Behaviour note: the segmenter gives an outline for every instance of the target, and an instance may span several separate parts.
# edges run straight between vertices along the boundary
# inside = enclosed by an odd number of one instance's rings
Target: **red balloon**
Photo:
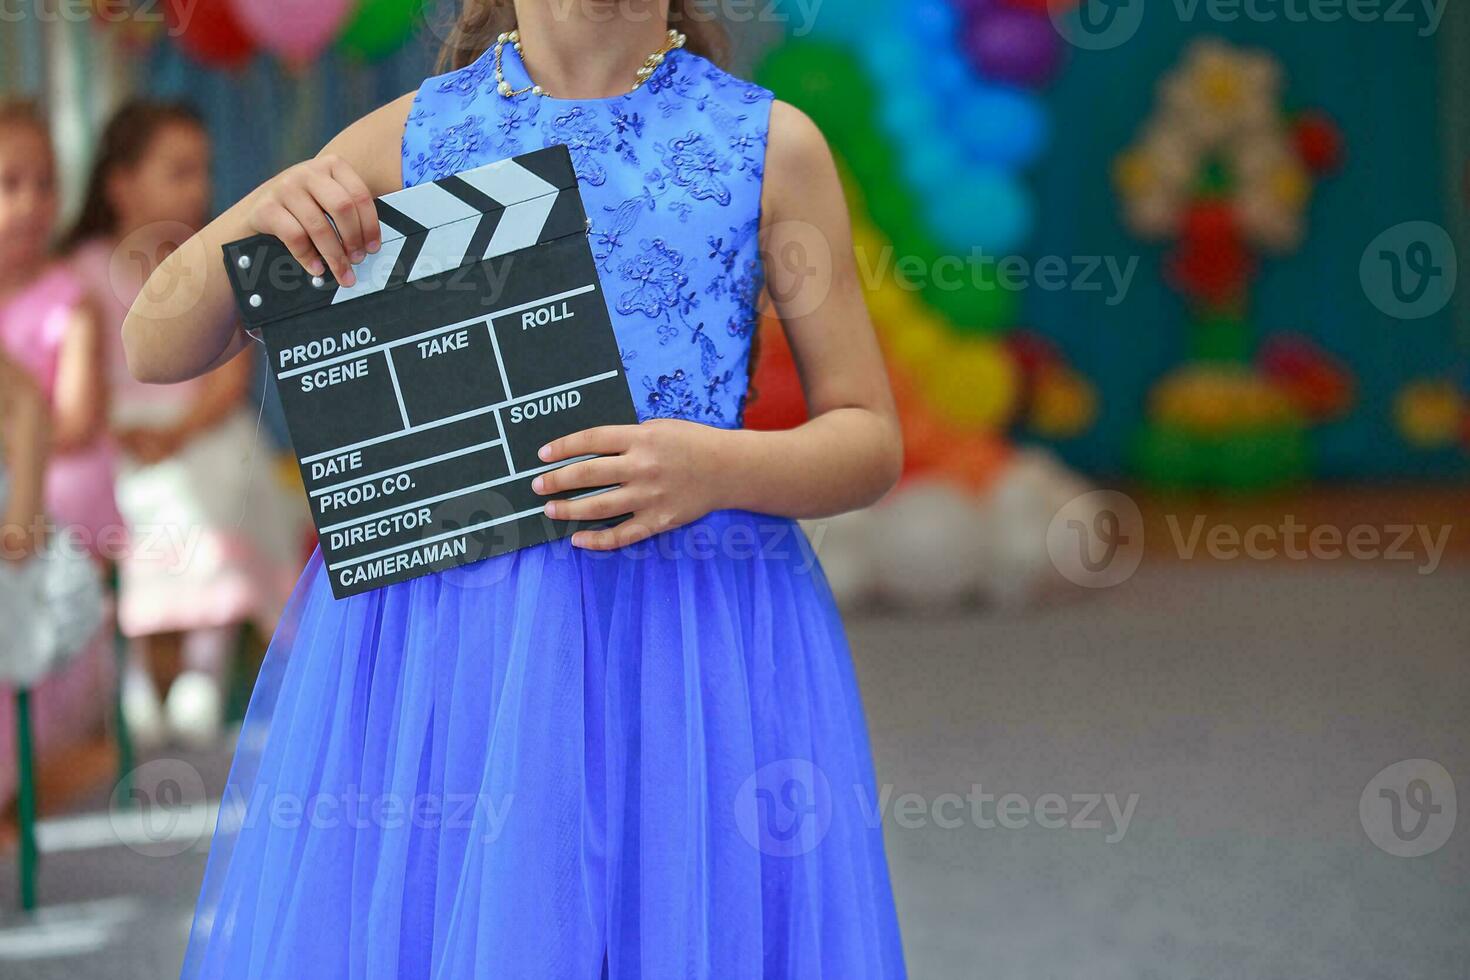
[[[1343,139],[1335,123],[1325,115],[1317,112],[1303,112],[1294,121],[1293,134],[1298,154],[1309,169],[1318,174],[1334,171],[1341,165],[1343,153]]]
[[[254,45],[233,14],[227,0],[165,0],[165,16],[170,36],[176,39],[182,49],[201,62],[217,67],[235,68],[247,63],[254,50]]]
[[[1227,201],[1206,198],[1192,205],[1183,220],[1179,241],[1166,261],[1166,272],[1171,283],[1180,291],[1201,305],[1211,308],[1224,308],[1234,306],[1244,299],[1247,283],[1254,270],[1254,260],[1239,232],[1234,213]]]

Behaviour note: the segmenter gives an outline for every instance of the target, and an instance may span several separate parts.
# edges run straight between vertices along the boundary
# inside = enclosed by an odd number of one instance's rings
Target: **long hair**
[[[460,69],[474,62],[492,46],[500,33],[511,30],[516,22],[513,0],[464,0],[460,13],[441,48],[436,69],[441,72]],[[719,64],[723,63],[729,49],[729,38],[724,26],[713,14],[700,10],[701,0],[670,0],[669,26],[685,33],[687,37],[686,49]]]
[[[159,131],[169,125],[182,125],[203,129],[205,124],[197,110],[183,103],[134,100],[126,103],[116,111],[104,130],[87,183],[82,206],[76,221],[61,241],[62,252],[69,252],[93,237],[115,235],[118,230],[119,217],[110,199],[107,184],[118,170],[136,166],[147,153]]]

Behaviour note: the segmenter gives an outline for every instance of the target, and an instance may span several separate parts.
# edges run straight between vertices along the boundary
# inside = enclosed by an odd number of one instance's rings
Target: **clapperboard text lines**
[[[304,463],[315,463],[326,458],[367,449],[371,445],[379,445],[417,433],[470,419],[514,406],[521,403],[560,394],[571,389],[617,377],[617,370],[607,370],[599,375],[593,375],[589,378],[584,378],[532,392],[519,398],[508,398],[504,401],[479,408],[475,408],[428,422],[422,422],[409,428],[386,433],[332,450],[325,450],[314,455],[303,455],[300,460]],[[347,482],[326,489],[338,489],[381,476],[391,476],[399,470],[385,470],[381,473],[375,473],[371,476],[356,476]],[[495,442],[487,442],[483,448],[491,447]],[[312,491],[314,495],[324,491]]]
[[[583,286],[489,313],[483,313],[449,325],[439,327],[407,337],[358,348],[333,356],[278,372],[278,379],[283,380],[341,363],[365,357],[411,343],[418,342],[484,322],[490,322],[503,317],[585,294],[596,290],[597,286],[592,283]],[[350,339],[354,332],[350,332],[344,340]]]
[[[594,455],[584,455],[507,475],[472,486],[440,494],[401,505],[373,514],[344,521],[338,524],[320,528],[320,533],[325,534],[342,530],[390,517],[416,508],[429,506],[496,487],[520,479],[531,477],[575,463],[598,458]]]
[[[424,548],[449,539],[459,538],[506,523],[523,519],[544,513],[544,507],[539,506],[473,525],[410,542],[357,558],[349,559],[329,565],[328,570],[334,572],[405,552]],[[567,499],[579,500],[609,492],[618,487],[604,487],[573,496]]]

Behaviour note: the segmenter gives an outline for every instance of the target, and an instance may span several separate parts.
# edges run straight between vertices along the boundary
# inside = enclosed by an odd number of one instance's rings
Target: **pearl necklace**
[[[550,95],[539,84],[533,84],[518,90],[513,89],[504,76],[503,65],[503,51],[507,42],[514,47],[518,55],[522,55],[523,51],[518,29],[499,34],[495,48],[494,73],[499,94],[508,99],[528,93],[538,96]],[[637,78],[628,92],[636,91],[658,68],[672,50],[683,48],[687,40],[686,35],[670,28],[663,46],[647,58],[637,72]]]

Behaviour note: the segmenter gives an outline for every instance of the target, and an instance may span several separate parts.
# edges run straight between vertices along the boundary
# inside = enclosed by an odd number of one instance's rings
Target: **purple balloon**
[[[970,60],[980,74],[994,80],[1024,85],[1039,85],[1050,79],[1059,65],[1062,53],[1061,38],[1047,15],[997,6],[970,20],[965,31],[964,45]]]
[[[971,20],[984,12],[992,8],[995,4],[995,0],[950,0],[961,16]]]

